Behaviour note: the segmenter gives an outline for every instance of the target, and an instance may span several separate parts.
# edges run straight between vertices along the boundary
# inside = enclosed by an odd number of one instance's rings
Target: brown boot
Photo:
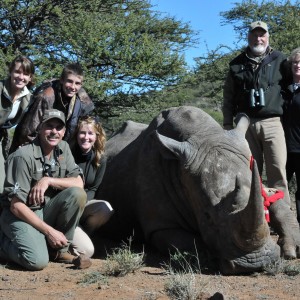
[[[80,255],[76,257],[73,261],[74,266],[80,269],[84,269],[89,268],[92,264],[92,262],[90,258],[85,255],[81,254]]]
[[[54,262],[68,264],[72,264],[76,267],[80,269],[90,268],[88,267],[90,267],[92,263],[90,258],[84,255],[75,256],[73,255],[69,252],[63,252],[55,251],[57,252],[52,252],[50,255],[50,260]]]

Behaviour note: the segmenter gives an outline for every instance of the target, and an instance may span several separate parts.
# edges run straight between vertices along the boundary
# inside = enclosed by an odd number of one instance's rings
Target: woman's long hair
[[[91,164],[95,167],[99,167],[101,158],[104,153],[106,140],[106,134],[100,122],[99,122],[97,117],[89,116],[84,116],[79,119],[76,130],[74,135],[74,139],[73,144],[76,144],[76,147],[79,147],[77,141],[77,137],[78,133],[80,130],[81,126],[86,124],[88,125],[92,125],[93,128],[96,134],[96,139],[94,145],[93,144],[94,158]]]

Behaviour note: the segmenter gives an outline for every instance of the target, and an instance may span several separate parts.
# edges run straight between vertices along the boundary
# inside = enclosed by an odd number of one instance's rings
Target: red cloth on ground
[[[270,205],[280,199],[283,199],[284,197],[284,192],[280,190],[275,190],[277,191],[273,194],[269,196],[267,194],[263,187],[261,178],[260,177],[261,193],[264,199],[264,207],[265,217],[267,222],[270,222],[270,219],[268,207],[270,207]],[[253,156],[251,156],[250,161],[250,168],[252,171],[254,159]]]

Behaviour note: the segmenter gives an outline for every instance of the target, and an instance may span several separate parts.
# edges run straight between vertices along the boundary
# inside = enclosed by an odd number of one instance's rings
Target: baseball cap
[[[252,22],[249,27],[249,32],[250,32],[257,28],[260,28],[266,31],[267,33],[268,31],[268,26],[265,22],[259,21],[254,21],[256,22]]]
[[[63,112],[56,109],[51,109],[49,110],[45,110],[42,121],[42,123],[44,123],[52,119],[56,119],[54,118],[61,120],[65,126],[65,116]]]

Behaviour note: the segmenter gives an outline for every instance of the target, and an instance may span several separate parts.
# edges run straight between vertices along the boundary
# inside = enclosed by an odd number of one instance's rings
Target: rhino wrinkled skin
[[[138,237],[142,237],[145,241],[164,253],[175,247],[180,251],[193,251],[196,247],[205,247],[213,255],[219,259],[221,273],[226,274],[233,274],[258,271],[262,270],[266,265],[273,264],[280,258],[280,248],[272,238],[264,214],[259,174],[256,165],[250,171],[250,160],[251,154],[244,136],[249,124],[247,116],[242,117],[236,128],[230,131],[226,131],[206,113],[195,107],[183,106],[162,111],[149,125],[127,121],[124,125],[107,143],[106,152],[108,162],[105,176],[97,194],[99,198],[109,200],[116,213],[103,230],[108,232],[110,237],[125,239],[134,233]],[[270,210],[271,218],[277,221],[274,225],[279,232],[283,253],[289,254],[291,258],[296,257],[296,248],[299,252],[300,242],[296,218],[291,214],[288,206],[282,210],[279,199],[279,212],[288,211],[278,218],[276,210]],[[294,234],[287,232],[287,226],[294,226]],[[287,217],[293,221],[282,224]]]

